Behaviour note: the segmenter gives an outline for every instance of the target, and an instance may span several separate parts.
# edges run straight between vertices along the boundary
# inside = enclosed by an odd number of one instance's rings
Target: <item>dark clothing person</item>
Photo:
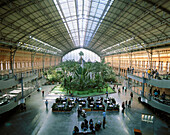
[[[128,105],[130,109],[131,105],[131,100],[129,100],[129,105]]]
[[[129,74],[129,68],[128,66],[127,71]]]
[[[45,101],[46,109],[48,109],[48,100]]]
[[[79,128],[76,126],[75,126],[73,131],[73,135],[75,135],[79,132]]]
[[[44,98],[44,91],[42,91],[42,95]]]
[[[108,97],[108,91],[106,91],[106,97]]]
[[[163,92],[161,97],[164,101],[165,100],[165,96],[166,96],[165,92]]]
[[[93,124],[90,124],[90,130],[92,131],[94,127]]]
[[[125,105],[123,101],[122,103],[122,105],[123,111],[125,109]]]
[[[85,119],[84,118],[85,126],[89,127],[88,126],[88,121]]]
[[[103,127],[105,130],[105,123],[106,125],[105,116],[103,119]]]
[[[159,97],[160,94],[160,90],[157,91]]]
[[[131,98],[133,98],[133,92],[130,93]]]
[[[127,108],[127,99],[125,102]]]

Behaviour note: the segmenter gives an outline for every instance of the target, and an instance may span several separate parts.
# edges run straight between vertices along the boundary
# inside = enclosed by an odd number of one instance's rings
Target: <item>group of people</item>
[[[128,102],[127,100],[123,102],[122,103],[122,108],[124,112],[125,107],[131,108],[131,100],[133,97],[133,92],[131,92],[130,95],[131,98]]]
[[[166,96],[165,92],[162,93],[162,95],[160,95],[160,90],[155,89],[153,92],[155,97],[161,97],[161,99],[165,100],[165,96]]]
[[[90,129],[92,133],[95,133],[95,131],[99,131],[101,128],[102,124],[100,120],[98,120],[94,125],[93,119],[91,119],[90,118],[89,123],[87,119],[83,119],[85,120],[81,123],[81,128],[83,131],[87,131],[89,127],[89,129]],[[73,135],[77,135],[75,134],[79,133],[79,129],[76,125],[73,130]],[[106,119],[107,118],[103,117],[103,128],[105,128]]]
[[[129,66],[127,69],[127,73],[129,73],[133,74],[134,70],[134,67],[131,68],[131,65],[129,69]]]
[[[149,70],[146,70],[147,75],[148,73],[148,79],[152,78],[159,79],[159,73],[156,68],[154,71],[154,69],[150,70],[152,69],[148,69]]]
[[[127,107],[131,108],[131,100],[127,101],[127,100],[124,102],[122,102],[122,108],[124,111],[125,107]]]
[[[80,115],[84,118],[86,118],[86,114],[85,110],[82,109],[82,107],[79,107],[77,111],[78,113],[78,117],[80,117]]]

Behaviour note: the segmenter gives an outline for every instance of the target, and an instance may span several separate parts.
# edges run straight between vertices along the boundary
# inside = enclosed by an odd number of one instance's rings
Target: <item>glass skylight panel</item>
[[[110,7],[114,0],[53,0],[61,17],[73,43],[76,47],[87,47],[90,43],[98,29],[102,21]]]

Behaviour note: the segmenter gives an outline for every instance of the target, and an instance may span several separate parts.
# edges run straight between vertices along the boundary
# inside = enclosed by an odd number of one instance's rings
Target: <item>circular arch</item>
[[[92,61],[96,61],[94,60],[99,61],[101,61],[101,56],[99,55],[95,52],[87,48],[86,48],[79,47],[75,48],[69,51],[63,55],[61,59],[62,59],[62,62],[64,57],[65,57],[70,53],[74,53],[74,58],[73,58],[75,61],[76,57],[79,57],[78,51],[83,51],[85,53],[89,53],[87,54],[86,54],[84,59],[87,59],[84,61],[88,61],[90,59]],[[90,55],[92,55],[96,58],[95,59],[90,57]],[[77,51],[75,55],[75,53],[76,49]]]

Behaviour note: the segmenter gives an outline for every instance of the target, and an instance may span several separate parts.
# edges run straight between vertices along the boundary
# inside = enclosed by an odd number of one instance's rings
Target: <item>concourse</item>
[[[85,135],[83,134],[98,135],[170,135],[170,29],[169,25],[170,11],[170,0],[1,0],[0,3],[0,105],[0,135],[49,135],[53,134],[62,135]]]

